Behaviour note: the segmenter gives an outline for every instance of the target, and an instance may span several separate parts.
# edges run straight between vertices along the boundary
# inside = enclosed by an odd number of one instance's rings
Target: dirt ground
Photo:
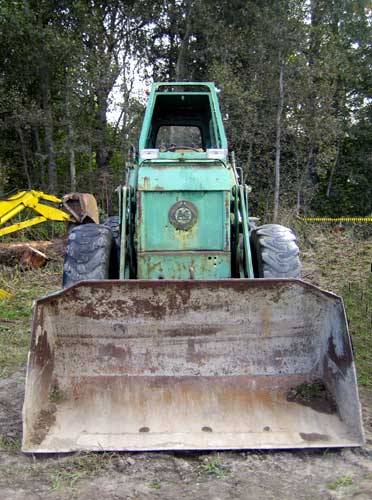
[[[6,437],[0,452],[0,498],[12,500],[49,498],[54,499],[145,499],[158,498],[171,500],[176,499],[308,499],[321,498],[330,499],[349,498],[361,500],[372,498],[372,391],[361,391],[365,427],[367,442],[365,447],[358,449],[260,452],[178,453],[144,453],[96,454],[39,457],[27,456],[18,451],[21,434],[21,410],[24,386],[24,371],[20,371],[0,382],[0,424],[2,432]]]
[[[10,500],[55,499],[77,499],[88,500],[97,498],[138,500],[155,499],[211,499],[215,500],[236,499],[342,499],[372,499],[372,390],[365,387],[360,388],[366,439],[364,448],[332,450],[253,451],[198,453],[99,453],[36,457],[23,455],[20,450],[21,430],[21,411],[23,400],[25,369],[18,370],[9,377],[0,379],[0,479],[0,499]],[[313,273],[311,266],[313,258],[311,253],[308,257],[307,273]],[[317,274],[310,278],[322,284]],[[325,272],[329,276],[329,263]]]

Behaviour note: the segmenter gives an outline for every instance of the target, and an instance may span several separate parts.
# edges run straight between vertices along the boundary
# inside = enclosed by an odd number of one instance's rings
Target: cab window
[[[155,147],[160,149],[160,151],[166,151],[185,148],[186,149],[191,149],[199,151],[203,151],[203,144],[201,131],[199,127],[193,126],[171,125],[164,125],[159,127],[156,138]]]

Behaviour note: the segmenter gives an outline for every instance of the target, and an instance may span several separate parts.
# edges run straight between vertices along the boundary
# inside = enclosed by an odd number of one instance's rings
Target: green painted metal
[[[218,279],[229,278],[231,273],[230,268],[231,257],[230,252],[208,252],[147,252],[138,254],[138,279]]]
[[[233,174],[231,168],[226,168],[222,162],[194,163],[173,163],[168,164],[147,162],[145,165],[141,165],[138,176],[138,190],[143,191],[202,191],[231,190],[234,184]]]
[[[156,191],[140,192],[138,197],[141,208],[137,219],[138,235],[138,252],[150,251],[221,250],[229,251],[230,229],[230,219],[229,215],[230,205],[230,191],[183,191]],[[195,224],[188,230],[177,229],[170,221],[169,214],[172,206],[182,200],[192,203],[196,207],[197,215]]]
[[[248,208],[246,204],[246,196],[247,192],[246,190],[246,186],[239,186],[240,203],[242,216],[243,236],[245,273],[247,274],[246,278],[254,278],[254,274],[253,269],[250,243],[249,239],[248,216]]]
[[[208,96],[213,124],[213,130],[216,137],[216,147],[222,150],[226,150],[227,157],[227,141],[219,105],[216,88],[213,82],[172,82],[170,83],[154,83],[150,93],[144,118],[139,141],[139,147],[140,151],[147,148],[148,139],[151,132],[152,122],[157,97],[166,95],[161,91],[167,88],[171,88],[168,94],[172,96],[179,95]],[[183,158],[194,159],[198,158],[203,159],[207,159],[207,152],[188,152],[182,154]],[[159,158],[178,159],[181,153],[173,152],[159,152]],[[185,88],[198,88],[198,91],[184,91]],[[180,92],[172,89],[180,88]]]
[[[124,186],[121,191],[121,215],[120,217],[121,221],[120,244],[120,257],[119,276],[120,280],[125,278],[126,262],[126,255],[127,233],[127,224],[128,220],[127,215],[127,201],[128,187]]]

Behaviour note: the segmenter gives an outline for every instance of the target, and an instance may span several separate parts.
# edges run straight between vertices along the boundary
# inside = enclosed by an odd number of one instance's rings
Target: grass
[[[364,240],[353,237],[350,230],[343,233],[333,232],[330,227],[325,228],[320,224],[314,224],[311,228],[309,224],[301,231],[307,230],[306,243],[300,231],[299,241],[303,244],[302,260],[304,265],[304,272],[306,279],[325,289],[329,290],[343,297],[353,343],[359,384],[367,387],[372,388],[372,337],[370,333],[372,325],[372,275],[371,271],[372,259],[372,238]]]
[[[336,490],[342,487],[344,487],[351,486],[353,483],[353,481],[351,477],[346,475],[347,476],[342,476],[335,480],[334,482],[330,483],[327,485],[328,489],[332,490]]]
[[[24,484],[33,485],[36,481],[42,485],[46,485],[51,492],[56,492],[66,489],[74,490],[80,481],[85,480],[99,475],[114,468],[115,461],[119,459],[119,455],[112,453],[95,453],[80,453],[72,455],[60,456],[38,457],[30,457],[29,460],[20,462],[12,462],[8,465],[2,464],[0,482],[3,486],[5,480],[11,488],[24,487]],[[10,452],[15,451],[19,452],[19,448],[3,447],[0,441],[0,445],[2,449]]]
[[[16,268],[0,268],[0,288],[4,288],[10,291],[13,295],[8,299],[0,300],[0,378],[6,378],[20,367],[25,364],[27,357],[27,353],[30,341],[30,323],[32,311],[32,306],[34,299],[42,296],[53,290],[57,290],[60,286],[61,277],[61,265],[57,262],[51,262],[46,269],[21,272]]]
[[[157,489],[157,490],[161,488],[161,484],[159,480],[152,480],[154,481],[150,482],[149,487],[153,489]]]
[[[3,450],[10,452],[15,452],[20,450],[21,446],[21,442],[19,438],[12,438],[1,435],[0,436],[0,449]]]
[[[349,321],[349,328],[353,341],[359,384],[367,387],[372,388],[372,337],[371,333],[372,325],[372,275],[360,283],[350,283],[344,288],[343,297]]]
[[[79,480],[88,478],[95,475],[111,466],[113,461],[118,457],[115,453],[88,453],[84,454],[77,454],[60,460],[49,469],[49,482],[52,491],[57,491],[66,488],[72,489]]]
[[[310,400],[314,398],[319,398],[324,397],[325,393],[325,387],[322,381],[316,381],[312,383],[304,383],[296,387],[296,395],[301,397],[305,399],[309,399]]]
[[[52,475],[51,480],[51,491],[57,491],[63,488],[73,488],[77,480],[82,478],[84,474],[80,472],[57,471]]]
[[[220,479],[227,476],[230,472],[230,468],[222,464],[219,457],[216,457],[206,463],[201,465],[201,470],[202,474],[209,476],[212,476],[217,478]]]

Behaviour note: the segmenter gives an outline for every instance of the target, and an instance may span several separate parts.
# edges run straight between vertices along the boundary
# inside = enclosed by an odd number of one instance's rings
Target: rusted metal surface
[[[231,256],[230,252],[214,251],[197,251],[153,252],[138,252],[138,269],[140,274],[148,279],[164,279],[164,277],[170,279],[189,278],[193,279],[199,276],[204,276],[204,279],[212,279],[218,276],[228,276],[230,272]],[[194,270],[194,276],[190,277],[190,269]]]
[[[82,193],[75,192],[64,195],[62,199],[62,204],[67,211],[74,217],[77,222],[84,223],[90,222],[99,223],[99,214],[97,204],[95,197],[91,194],[87,193]]]
[[[298,280],[156,281],[125,280],[117,281],[83,282],[63,291],[36,301],[31,348],[28,365],[24,411],[23,451],[37,453],[82,450],[236,449],[251,448],[287,448],[357,446],[363,443],[360,408],[349,336],[341,298]],[[332,401],[325,412],[321,400],[323,393]],[[323,383],[324,391],[316,389],[314,396],[311,388]]]

